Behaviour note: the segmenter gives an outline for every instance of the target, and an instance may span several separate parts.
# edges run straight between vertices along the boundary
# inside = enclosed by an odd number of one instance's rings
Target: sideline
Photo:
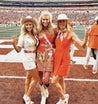
[[[64,78],[64,80],[73,81],[87,81],[94,82],[98,82],[98,79],[82,79],[70,78]],[[0,78],[12,78],[21,79],[25,79],[27,77],[23,76],[0,76]],[[51,78],[50,77],[50,79],[51,79]]]

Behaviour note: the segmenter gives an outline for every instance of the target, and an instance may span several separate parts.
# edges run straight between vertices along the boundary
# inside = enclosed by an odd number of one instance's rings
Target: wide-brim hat
[[[21,25],[25,24],[24,23],[29,21],[32,22],[37,26],[37,20],[36,19],[31,17],[32,16],[26,16],[28,17],[23,18],[25,17],[21,18]]]
[[[67,20],[69,22],[73,21],[72,20],[68,18],[66,14],[59,14],[57,18],[57,21],[62,20]]]
[[[94,20],[97,21],[98,20],[98,16],[96,16]]]

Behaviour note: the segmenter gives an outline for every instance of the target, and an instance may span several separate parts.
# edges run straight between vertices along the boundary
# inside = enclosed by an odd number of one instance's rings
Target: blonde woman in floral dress
[[[38,29],[38,33],[39,45],[37,51],[37,65],[40,77],[40,78],[42,82],[39,86],[40,86],[42,99],[41,100],[41,104],[46,104],[46,97],[47,99],[49,95],[48,88],[49,86],[51,73],[53,72],[53,53],[52,55],[53,49],[53,45],[55,37],[55,30],[52,23],[52,18],[51,14],[47,11],[44,11],[40,16],[39,20]]]

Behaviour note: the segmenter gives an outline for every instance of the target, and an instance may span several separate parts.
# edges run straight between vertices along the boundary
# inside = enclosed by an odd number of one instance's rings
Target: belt
[[[36,50],[32,51],[24,50],[25,53],[36,53]]]

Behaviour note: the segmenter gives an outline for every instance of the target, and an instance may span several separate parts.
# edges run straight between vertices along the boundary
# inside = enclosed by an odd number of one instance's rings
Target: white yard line
[[[7,39],[9,40],[5,39],[0,39],[0,43],[7,42],[11,42],[13,40]]]
[[[82,79],[70,78],[64,78],[64,80],[73,81],[87,81],[94,82],[98,82],[98,79]],[[18,79],[26,79],[26,77],[24,76],[0,76],[0,78],[8,78],[8,79],[10,78],[15,79],[13,78]],[[51,78],[50,77],[50,79],[51,79]]]
[[[98,79],[81,79],[69,78],[64,78],[64,80],[75,81],[87,81],[94,82],[98,82]]]
[[[0,45],[0,48],[13,48],[13,45]]]
[[[18,53],[14,50],[10,51],[8,54],[4,55],[0,55],[0,62],[7,62],[12,63],[10,62],[14,63],[12,62],[16,63],[14,62],[22,63],[23,59],[23,50],[19,53]],[[84,63],[86,59],[85,57],[73,57],[73,59],[77,62],[74,64],[84,64]],[[11,45],[0,45],[0,48],[13,48],[13,46]],[[95,61],[92,56],[89,63],[89,65],[93,65]],[[0,43],[7,41],[5,42],[10,41],[12,40],[7,40],[3,39],[5,40],[0,39]],[[75,47],[74,46],[75,50],[79,50],[77,49],[79,48]]]

